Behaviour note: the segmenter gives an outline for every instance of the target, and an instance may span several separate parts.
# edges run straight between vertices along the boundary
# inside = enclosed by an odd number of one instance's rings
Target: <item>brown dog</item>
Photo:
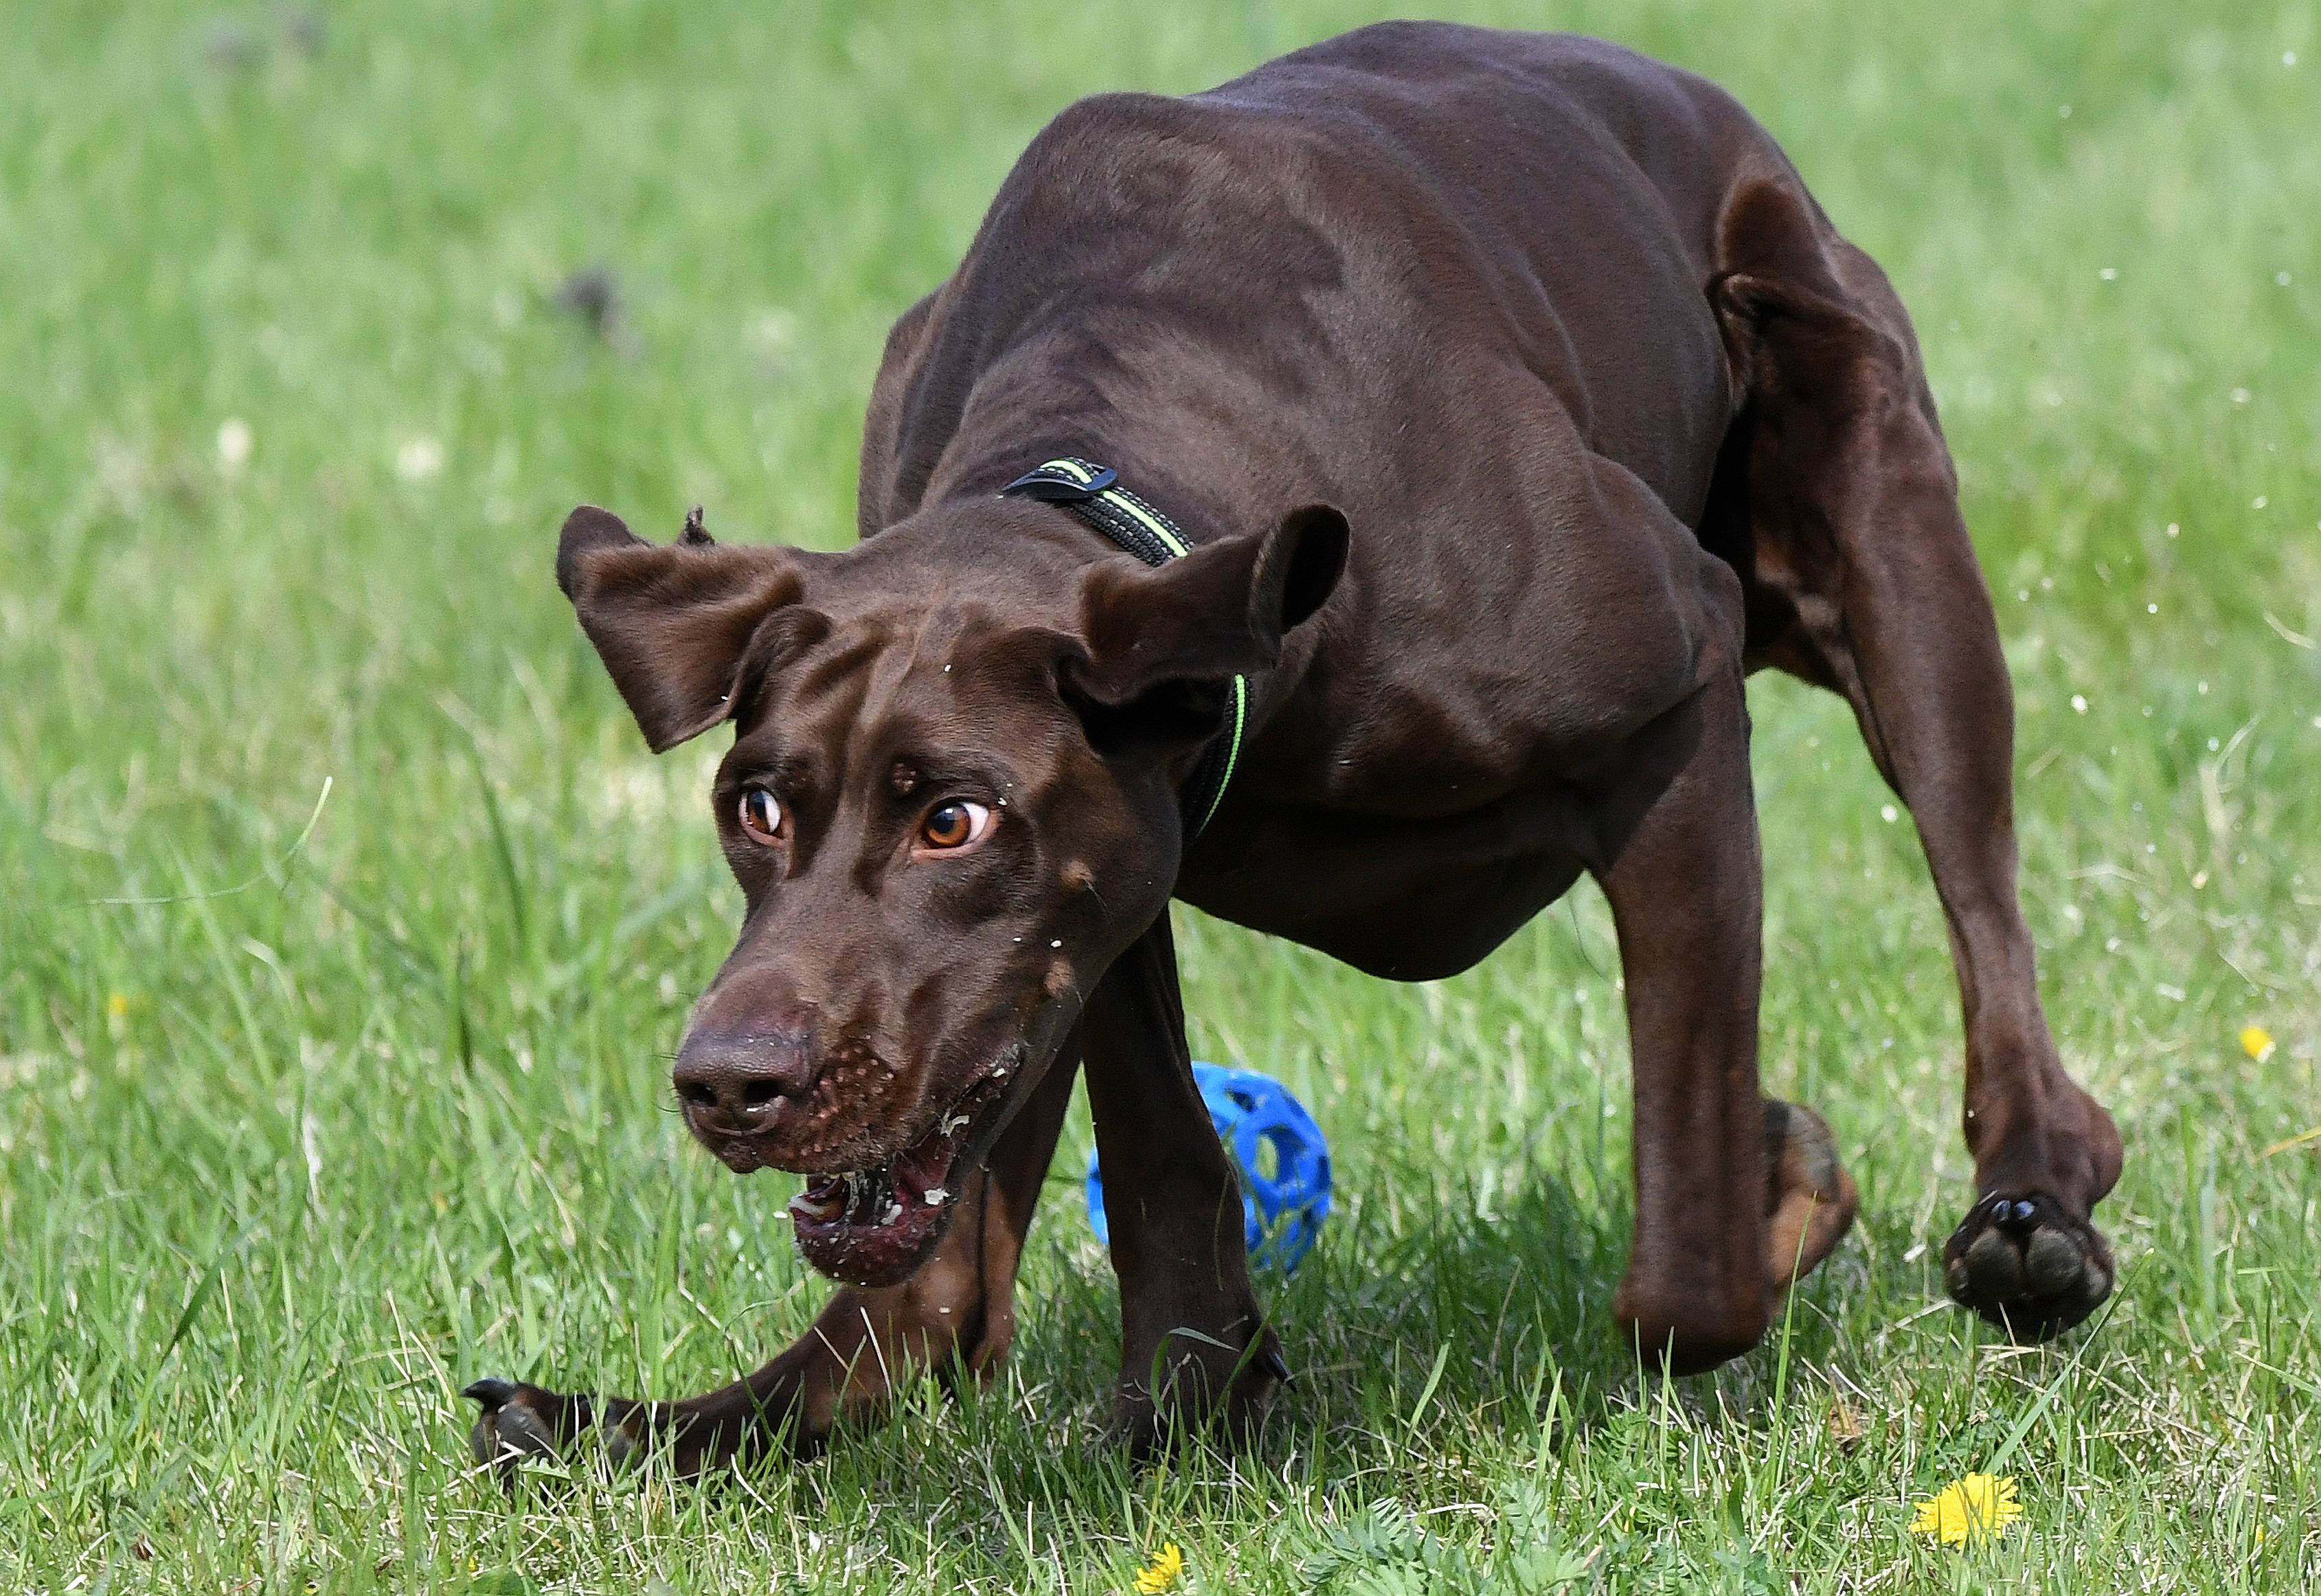
[[[2010,685],[1908,321],[1879,268],[1834,231],[1771,138],[1715,86],[1605,43],[1393,23],[1302,50],[1204,95],[1098,95],[1060,115],[1017,163],[958,272],[896,324],[868,413],[857,548],[840,555],[714,545],[696,523],[663,549],[588,507],[564,526],[558,577],[655,750],[733,721],[714,809],[749,907],[738,945],[696,1011],[673,1075],[688,1128],[730,1166],[813,1174],[793,1209],[806,1256],[847,1284],[798,1343],[745,1381],[686,1402],[604,1401],[480,1381],[479,1457],[547,1449],[598,1423],[618,1454],[659,1439],[691,1471],[773,1443],[807,1448],[915,1365],[988,1373],[1010,1343],[1019,1252],[1078,1068],[1084,1067],[1106,1173],[1124,1324],[1119,1427],[1140,1447],[1171,1419],[1251,1419],[1285,1370],[1246,1277],[1235,1180],[1191,1081],[1166,906],[1172,895],[1385,975],[1418,980],[1465,969],[1588,872],[1616,916],[1634,1051],[1638,1220],[1616,1315],[1642,1347],[1683,1373],[1752,1347],[1794,1275],[1816,1265],[1851,1222],[1856,1197],[1818,1118],[1759,1093],[1760,879],[1743,677],[1769,664],[1846,695],[1880,771],[1917,818],[1957,959],[1968,1043],[1964,1123],[1980,1197],[1945,1249],[1957,1299],[2027,1338],[2077,1323],[2111,1289],[2112,1260],[2089,1216],[2122,1163],[2109,1116],[2064,1075],[2043,1018],[2015,881]]]

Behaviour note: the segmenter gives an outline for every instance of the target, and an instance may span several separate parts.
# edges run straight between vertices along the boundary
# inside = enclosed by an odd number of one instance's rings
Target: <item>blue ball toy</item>
[[[1191,1069],[1219,1137],[1236,1162],[1245,1215],[1245,1242],[1252,1263],[1291,1273],[1312,1247],[1331,1206],[1331,1164],[1323,1133],[1310,1114],[1279,1083],[1262,1074],[1195,1061]],[[1109,1246],[1109,1234],[1098,1156],[1092,1151],[1086,1181],[1088,1214],[1097,1240]]]

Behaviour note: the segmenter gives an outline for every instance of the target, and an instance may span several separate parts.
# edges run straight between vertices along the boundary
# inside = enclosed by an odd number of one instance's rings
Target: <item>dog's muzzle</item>
[[[966,1182],[983,1163],[1018,1111],[1044,1076],[1080,1006],[1075,998],[1050,1000],[1034,1016],[1023,1038],[1007,1048],[913,1146],[869,1168],[813,1177],[789,1205],[801,1253],[820,1273],[861,1287],[896,1284],[918,1267],[946,1231]]]

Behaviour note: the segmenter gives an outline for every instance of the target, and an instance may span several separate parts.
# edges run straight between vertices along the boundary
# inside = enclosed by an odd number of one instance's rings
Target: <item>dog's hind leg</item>
[[[983,1168],[969,1176],[951,1227],[926,1261],[906,1281],[886,1288],[841,1287],[798,1341],[757,1372],[716,1392],[673,1403],[561,1395],[532,1385],[497,1380],[478,1380],[464,1392],[483,1407],[470,1440],[478,1460],[511,1467],[525,1455],[563,1452],[593,1429],[615,1464],[665,1450],[675,1473],[687,1477],[785,1446],[798,1455],[815,1453],[840,1418],[876,1410],[906,1378],[931,1367],[943,1376],[988,1377],[1004,1356],[1015,1331],[1013,1292],[1023,1241],[1057,1141],[1079,1064],[1069,1042],[998,1141]]]
[[[1725,272],[1710,288],[1743,398],[1725,464],[1745,474],[1745,524],[1703,536],[1741,570],[1748,594],[1751,662],[1775,665],[1848,697],[1876,765],[1914,815],[1945,917],[1961,993],[1967,1055],[1963,1133],[1975,1160],[1978,1199],[1945,1248],[1945,1281],[1956,1299],[2022,1339],[2042,1339],[2083,1319],[2112,1289],[2113,1257],[2089,1215],[2120,1174],[2122,1147],[2111,1118],[2062,1067],[2038,997],[2033,943],[2019,906],[2012,798],[2013,699],[1990,601],[1958,505],[1955,479],[1907,316],[1876,265],[1836,236],[1790,181],[1744,184],[1727,207],[1721,231]]]

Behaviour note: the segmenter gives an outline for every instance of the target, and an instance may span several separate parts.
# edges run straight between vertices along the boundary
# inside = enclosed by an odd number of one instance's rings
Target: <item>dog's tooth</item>
[[[817,1201],[802,1192],[792,1198],[788,1206],[794,1214],[802,1214],[814,1220],[825,1222],[844,1211],[844,1202],[835,1197]]]
[[[930,1206],[940,1206],[948,1201],[950,1195],[946,1189],[939,1186],[928,1189],[924,1195],[924,1202]]]

